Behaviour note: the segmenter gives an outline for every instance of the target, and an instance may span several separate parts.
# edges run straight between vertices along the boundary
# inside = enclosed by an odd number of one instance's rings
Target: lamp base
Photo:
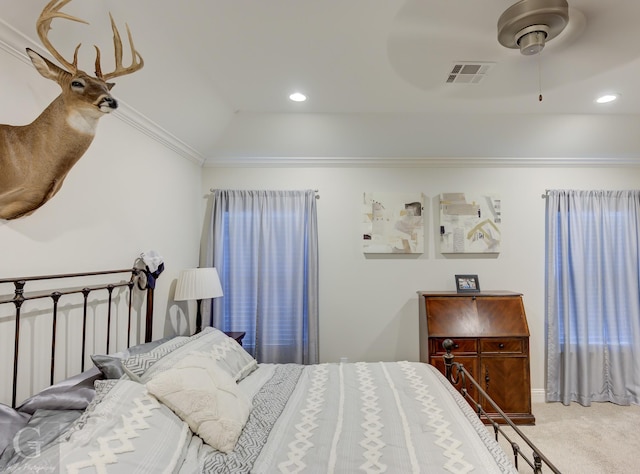
[[[201,307],[202,299],[198,299],[197,302],[197,311],[196,320],[195,324],[196,324],[195,332],[196,334],[202,331],[202,320]]]

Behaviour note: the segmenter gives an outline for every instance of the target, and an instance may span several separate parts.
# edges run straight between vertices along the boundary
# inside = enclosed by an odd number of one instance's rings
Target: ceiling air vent
[[[447,78],[446,83],[451,84],[476,84],[481,82],[485,78],[489,71],[496,63],[491,62],[458,62],[453,64],[452,68],[451,68]]]

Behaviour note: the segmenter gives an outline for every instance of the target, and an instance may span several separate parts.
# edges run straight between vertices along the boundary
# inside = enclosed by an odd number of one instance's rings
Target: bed
[[[358,472],[510,473],[519,472],[472,407],[440,372],[430,365],[411,361],[389,362],[326,363],[306,366],[291,364],[259,364],[232,338],[211,326],[194,335],[151,340],[153,300],[140,269],[133,268],[128,277],[115,282],[127,290],[127,349],[113,351],[106,345],[86,343],[97,338],[86,331],[110,334],[115,329],[85,322],[99,311],[87,311],[87,296],[83,305],[82,361],[90,360],[92,367],[57,382],[17,403],[15,383],[22,379],[13,373],[13,403],[1,405],[0,472],[148,472],[195,473]],[[15,294],[0,298],[0,306],[13,303],[16,308],[16,324],[25,317],[13,300],[30,297],[17,285]],[[29,350],[20,347],[21,336],[16,328],[15,351],[19,355]],[[53,364],[57,332],[54,328],[51,338]],[[146,308],[131,308],[134,301],[146,302]],[[113,306],[110,290],[106,305]],[[13,282],[22,280],[0,280],[0,284]],[[131,337],[131,330],[144,338]],[[88,287],[78,289],[84,296]]]

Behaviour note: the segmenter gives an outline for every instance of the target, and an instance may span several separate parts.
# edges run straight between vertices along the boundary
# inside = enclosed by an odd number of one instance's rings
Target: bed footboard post
[[[445,366],[445,375],[448,380],[452,380],[452,369],[454,357],[456,357],[452,354],[452,350],[454,347],[454,342],[450,339],[446,339],[443,343],[443,347],[447,353],[443,355]]]
[[[534,473],[537,474],[541,474],[542,472],[542,463],[541,458],[538,452],[534,451],[533,453],[534,463]]]

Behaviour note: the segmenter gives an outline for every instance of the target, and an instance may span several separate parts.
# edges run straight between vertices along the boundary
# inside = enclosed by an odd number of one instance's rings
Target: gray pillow
[[[43,390],[29,398],[18,407],[17,410],[24,413],[33,414],[37,409],[60,410],[84,410],[95,396],[94,382],[102,378],[101,372],[94,367],[84,372],[64,380]]]
[[[94,364],[102,373],[106,379],[120,379],[124,373],[122,365],[122,360],[132,355],[147,353],[165,342],[169,341],[173,337],[166,337],[161,339],[137,345],[129,348],[124,351],[109,355],[103,355],[95,354],[90,356]]]
[[[105,379],[118,379],[123,375],[122,360],[126,355],[124,352],[111,355],[101,355],[95,354],[90,356],[95,367],[98,368],[103,375]]]

